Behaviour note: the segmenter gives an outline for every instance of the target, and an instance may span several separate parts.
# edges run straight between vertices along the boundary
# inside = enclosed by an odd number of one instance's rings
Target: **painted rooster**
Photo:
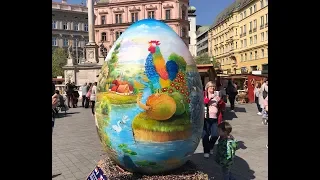
[[[154,90],[158,92],[162,89],[170,86],[171,81],[173,81],[176,77],[179,70],[179,66],[178,65],[175,61],[171,60],[170,60],[166,62],[162,55],[159,47],[160,43],[159,41],[150,41],[148,51],[150,52],[148,56],[147,57],[145,65],[145,73],[148,78],[151,82]]]

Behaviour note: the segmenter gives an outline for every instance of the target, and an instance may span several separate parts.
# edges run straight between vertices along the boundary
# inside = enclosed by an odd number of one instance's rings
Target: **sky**
[[[211,25],[213,22],[216,16],[233,2],[236,0],[190,0],[190,5],[195,6],[197,10],[196,12],[197,18],[197,25]],[[71,4],[79,4],[83,1],[81,0],[66,0]],[[56,2],[61,2],[61,0],[52,0]]]
[[[160,41],[160,45],[159,45],[161,53],[166,60],[171,53],[175,53],[179,55],[183,56],[187,63],[188,64],[194,64],[192,57],[187,47],[177,34],[168,26],[164,23],[158,21],[146,19],[147,20],[140,21],[132,25],[124,32],[111,49],[106,58],[107,60],[110,58],[116,44],[121,41],[121,47],[118,55],[119,57],[119,64],[126,64],[134,62],[135,63],[140,63],[144,64],[145,60],[149,53],[148,49],[150,40],[155,40]]]

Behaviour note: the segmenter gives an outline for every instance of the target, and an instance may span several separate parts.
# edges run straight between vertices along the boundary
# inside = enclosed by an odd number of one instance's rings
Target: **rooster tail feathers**
[[[175,61],[170,60],[168,61],[167,61],[166,65],[166,69],[168,73],[169,77],[169,78],[172,82],[176,77],[179,70],[179,66],[178,65]]]

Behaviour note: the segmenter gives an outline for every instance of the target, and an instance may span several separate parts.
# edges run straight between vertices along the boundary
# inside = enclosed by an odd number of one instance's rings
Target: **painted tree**
[[[67,62],[67,52],[62,48],[55,48],[52,55],[52,77],[63,76],[64,74],[64,72],[62,68]]]

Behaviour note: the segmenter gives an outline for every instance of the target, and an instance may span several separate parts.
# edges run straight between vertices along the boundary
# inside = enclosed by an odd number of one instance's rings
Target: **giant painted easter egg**
[[[130,171],[151,174],[160,173],[174,169],[183,165],[194,152],[197,147],[202,134],[203,120],[203,99],[201,79],[194,61],[187,47],[178,35],[166,24],[157,20],[148,19],[139,21],[131,25],[117,40],[107,56],[99,76],[97,89],[96,110],[96,122],[99,135],[105,150],[111,159],[122,167]]]

